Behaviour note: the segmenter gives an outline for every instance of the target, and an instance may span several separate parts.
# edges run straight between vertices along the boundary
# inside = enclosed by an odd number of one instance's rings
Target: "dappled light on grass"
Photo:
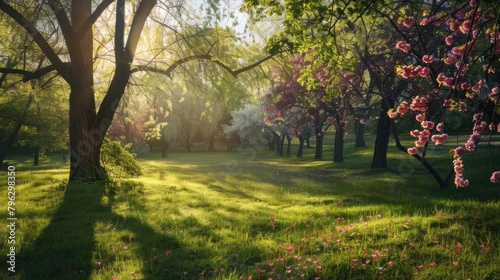
[[[413,173],[400,173],[399,166],[383,171],[371,171],[353,167],[368,163],[368,154],[361,150],[340,166],[325,162],[280,158],[261,151],[251,160],[237,153],[207,153],[177,154],[168,159],[152,160],[155,154],[139,160],[144,172],[143,176],[102,186],[53,183],[35,184],[39,179],[48,178],[44,173],[33,173],[33,177],[19,186],[20,195],[19,216],[22,223],[19,232],[22,262],[31,264],[20,268],[18,279],[27,279],[34,275],[62,278],[99,279],[278,279],[359,279],[367,278],[406,279],[425,277],[465,279],[493,279],[499,271],[499,191],[488,185],[458,191],[453,188],[438,189],[414,167]],[[43,262],[36,259],[42,255],[53,256]]]

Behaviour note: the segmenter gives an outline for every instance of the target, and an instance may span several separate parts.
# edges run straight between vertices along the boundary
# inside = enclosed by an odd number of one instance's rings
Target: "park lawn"
[[[138,157],[144,173],[140,178],[124,179],[112,184],[64,183],[69,167],[57,157],[46,157],[40,167],[32,167],[28,158],[14,157],[7,161],[16,168],[16,273],[7,272],[9,265],[4,261],[0,263],[1,275],[16,279],[315,279],[500,279],[500,188],[488,181],[491,168],[487,162],[491,155],[485,151],[476,153],[470,160],[467,173],[472,185],[465,189],[440,189],[416,160],[392,148],[388,170],[369,170],[373,146],[355,149],[346,144],[345,162],[333,164],[330,160],[311,161],[313,149],[307,149],[303,159],[280,157],[259,147],[252,147],[232,152],[172,152],[167,159],[161,159],[157,152]],[[3,260],[8,252],[7,238],[2,238]],[[448,146],[433,151],[437,156],[448,151]],[[2,202],[7,209],[7,191],[4,187]],[[451,163],[445,159],[440,170],[446,171]],[[1,227],[0,236],[8,237],[7,227]],[[327,145],[324,155],[329,158],[333,150]],[[0,215],[6,222],[7,214],[4,209]]]

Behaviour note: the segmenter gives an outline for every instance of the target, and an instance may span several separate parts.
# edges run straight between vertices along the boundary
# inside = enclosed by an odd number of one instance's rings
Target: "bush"
[[[121,178],[136,177],[142,175],[141,169],[135,158],[136,155],[130,152],[131,144],[128,144],[123,147],[121,146],[119,141],[111,141],[105,137],[103,144],[101,148],[101,164],[111,178],[119,179]]]

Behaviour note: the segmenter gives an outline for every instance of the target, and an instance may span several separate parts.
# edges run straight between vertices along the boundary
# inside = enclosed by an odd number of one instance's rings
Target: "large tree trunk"
[[[343,162],[343,157],[344,137],[345,131],[344,124],[340,121],[337,125],[335,134],[334,149],[334,157],[333,162],[340,163],[338,162]]]
[[[70,180],[99,181],[105,179],[105,173],[100,164],[100,149],[105,135],[98,128],[96,121],[96,111],[94,94],[93,67],[93,38],[92,29],[90,29],[80,38],[73,36],[72,41],[67,43],[72,63],[72,76],[70,81],[71,91],[69,100],[70,104],[69,112],[70,126],[69,124],[70,148],[71,153],[70,160]],[[91,14],[91,7],[92,1],[88,0],[82,0],[80,1],[72,1],[71,11],[71,15],[73,30],[78,30],[85,22]]]
[[[386,112],[393,107],[395,103],[395,99],[399,96],[401,92],[406,89],[407,83],[406,81],[400,81],[390,89],[386,89],[389,91],[384,95],[381,105],[381,110],[379,114],[379,118],[377,126],[377,133],[371,167],[372,169],[383,168],[387,168],[387,156],[389,139],[391,127],[391,121]]]
[[[381,111],[379,115],[379,119],[377,125],[377,133],[375,143],[374,152],[372,160],[371,169],[383,168],[387,168],[387,157],[388,147],[390,132],[390,119],[387,114],[388,107],[383,101]]]

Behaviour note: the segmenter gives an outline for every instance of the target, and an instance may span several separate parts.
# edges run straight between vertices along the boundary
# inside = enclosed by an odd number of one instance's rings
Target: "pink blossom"
[[[393,265],[392,261],[389,261],[387,264],[388,267],[391,268],[393,267]]]
[[[433,22],[437,19],[435,15],[432,16],[428,18],[423,18],[420,23],[421,26],[424,26],[429,24]]]
[[[500,171],[496,171],[492,173],[490,180],[493,183],[500,183]]]
[[[494,87],[491,91],[491,93],[489,97],[493,102],[497,103],[500,98],[500,88],[498,87]]]
[[[452,105],[454,101],[451,99],[445,99],[443,105],[443,106],[447,107]]]
[[[480,140],[481,136],[480,134],[476,133],[475,133],[471,135],[469,139],[469,141],[471,141],[475,143],[476,143]]]
[[[427,77],[430,73],[430,68],[426,67],[422,67],[422,68],[419,72],[419,76],[423,77]]]
[[[415,22],[415,18],[413,16],[409,16],[407,17],[402,20],[402,24],[407,27],[411,27]]]
[[[434,128],[435,124],[431,121],[423,121],[422,120],[421,125],[424,129],[432,130]]]
[[[397,109],[397,113],[402,114],[406,113],[410,108],[409,104],[407,103],[409,102],[404,101],[402,102],[401,103]]]
[[[469,185],[469,181],[464,179],[462,176],[456,176],[455,179],[455,184],[457,188],[460,187],[467,187]]]
[[[454,166],[454,171],[456,174],[457,175],[462,175],[463,171],[463,165],[458,165]]]
[[[420,122],[424,121],[425,118],[423,114],[419,114],[417,115],[416,116],[416,120]]]
[[[428,101],[427,98],[418,96],[417,96],[415,97],[414,97],[410,106],[410,108],[414,111],[426,111],[427,105],[428,105]]]
[[[423,55],[422,60],[425,63],[429,64],[433,62],[435,58],[433,55]]]
[[[470,31],[471,27],[471,20],[467,19],[468,20],[465,20],[462,24],[459,29],[460,29],[460,30],[463,34],[467,34]]]
[[[422,140],[424,139],[420,139],[416,141],[415,142],[415,146],[418,147],[424,147],[427,142],[428,141]]]
[[[474,151],[475,149],[475,143],[471,141],[467,141],[465,145],[465,149],[469,151]]]
[[[448,138],[448,135],[446,134],[436,134],[431,137],[431,139],[436,145],[440,145],[444,143]]]
[[[458,59],[458,57],[452,54],[450,54],[444,59],[444,63],[448,65],[451,65],[455,63]]]
[[[414,155],[418,153],[418,148],[416,147],[410,147],[412,148],[408,148],[407,152],[409,153],[407,154]]]
[[[461,157],[465,154],[466,150],[462,147],[456,147],[458,148],[454,149],[454,153],[455,157]]]
[[[457,20],[453,20],[455,21],[450,22],[450,30],[454,32],[457,32],[459,30],[460,26],[460,22]]]
[[[391,118],[392,119],[397,117],[398,115],[398,113],[396,112],[389,111],[388,114],[389,118]]]
[[[474,92],[479,93],[481,90],[482,86],[482,82],[481,80],[477,82],[476,85],[473,86],[472,89]]]
[[[409,51],[411,46],[409,45],[411,44],[408,44],[402,41],[398,41],[396,45],[397,48],[406,53],[407,52]]]
[[[446,37],[445,40],[446,45],[450,46],[451,45],[453,44],[453,37],[454,36],[450,35]]]
[[[451,51],[453,55],[454,54],[458,56],[462,56],[463,54],[463,49],[459,47],[453,47]]]
[[[473,115],[473,119],[474,121],[478,121],[482,119],[483,118],[483,114],[482,113],[478,113]]]
[[[437,124],[436,129],[436,130],[441,132],[442,131],[444,130],[444,123],[441,122]]]
[[[465,83],[461,83],[460,88],[461,86],[461,89],[465,90],[469,90],[471,88],[471,84],[469,83],[463,82]]]
[[[413,66],[411,65],[405,65],[403,66],[402,66],[400,70],[399,70],[397,74],[401,76],[406,79],[411,78],[409,77],[416,76],[413,73]]]
[[[470,6],[472,7],[476,7],[478,5],[477,0],[470,0],[469,3]]]
[[[419,130],[412,130],[411,132],[410,130],[410,135],[414,137],[419,137],[421,133]]]

